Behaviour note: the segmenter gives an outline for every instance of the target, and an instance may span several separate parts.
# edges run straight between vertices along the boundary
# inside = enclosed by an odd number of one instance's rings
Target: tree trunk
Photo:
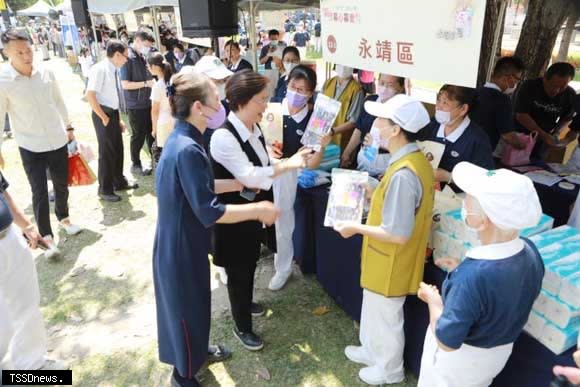
[[[527,68],[524,75],[525,78],[535,78],[540,76],[546,68],[551,58],[557,36],[566,17],[571,11],[571,7],[573,3],[568,0],[530,0],[525,20],[515,54],[523,60]]]
[[[493,52],[493,47],[496,29],[500,18],[500,11],[502,0],[488,0],[486,4],[486,10],[483,29],[478,72],[477,86],[481,86],[485,83],[491,56],[495,56],[497,54]]]
[[[569,16],[568,15],[566,26],[561,40],[558,54],[557,58],[557,62],[562,62],[567,61],[569,49],[574,32],[576,23],[580,15],[579,11],[579,7],[577,3],[575,3]]]

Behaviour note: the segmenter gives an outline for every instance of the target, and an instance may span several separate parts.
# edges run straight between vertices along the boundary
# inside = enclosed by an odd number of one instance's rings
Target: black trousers
[[[145,109],[129,109],[128,112],[129,119],[132,130],[130,145],[131,151],[131,158],[133,166],[141,166],[140,153],[146,141],[148,151],[151,155],[151,148],[155,138],[152,135],[152,131],[151,108],[147,108]]]
[[[32,152],[22,148],[19,149],[24,168],[30,185],[32,193],[33,211],[41,236],[54,235],[50,223],[50,210],[47,181],[47,169],[49,171],[53,185],[55,198],[55,213],[59,221],[69,217],[68,200],[69,195],[68,186],[68,151],[66,145],[56,150],[45,152]]]
[[[228,294],[233,318],[237,328],[240,332],[247,333],[252,332],[252,327],[251,304],[253,299],[254,279],[257,265],[254,259],[252,263],[248,262],[233,266],[226,266],[225,269],[228,276]]]
[[[99,117],[93,111],[92,116],[93,123],[97,134],[99,159],[98,162],[98,170],[99,192],[103,194],[110,194],[114,193],[114,189],[126,185],[127,181],[123,175],[123,167],[124,151],[122,137],[122,131],[120,125],[120,118],[118,110],[113,110],[107,107],[101,106],[109,118],[109,124],[105,127]]]

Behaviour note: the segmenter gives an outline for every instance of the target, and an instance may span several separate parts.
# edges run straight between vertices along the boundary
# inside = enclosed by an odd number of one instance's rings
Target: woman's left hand
[[[340,234],[343,238],[347,239],[357,234],[357,227],[356,229],[357,224],[354,222],[340,221],[342,222],[336,222],[334,225],[334,230]]]
[[[451,181],[452,177],[451,173],[443,169],[439,168],[434,171],[436,181],[439,182],[447,183]]]

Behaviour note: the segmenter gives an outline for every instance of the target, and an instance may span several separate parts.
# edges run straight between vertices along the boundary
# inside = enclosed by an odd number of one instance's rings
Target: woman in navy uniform
[[[176,125],[166,143],[156,174],[156,189],[158,201],[158,219],[153,258],[154,280],[157,310],[159,355],[161,361],[174,366],[172,384],[180,386],[199,386],[195,376],[208,357],[211,299],[208,254],[210,247],[210,227],[217,223],[231,223],[255,220],[265,224],[274,223],[278,213],[271,202],[262,202],[243,205],[226,205],[219,202],[216,193],[239,190],[234,180],[217,182],[214,193],[214,179],[209,161],[203,147],[203,134],[207,127],[218,126],[225,114],[219,99],[218,89],[207,76],[195,73],[175,74],[168,89],[172,114],[176,120]]]
[[[444,85],[439,92],[437,98],[435,119],[422,131],[425,136],[422,140],[431,140],[445,145],[444,153],[438,169],[435,170],[435,181],[446,184],[452,184],[452,170],[459,162],[467,161],[483,168],[494,169],[493,153],[489,138],[485,132],[476,124],[470,120],[469,114],[475,102],[475,91],[469,88],[451,85]],[[453,184],[453,189],[458,189]]]
[[[301,140],[311,116],[313,108],[309,102],[315,90],[317,82],[316,72],[305,65],[298,65],[288,74],[288,86],[287,93],[282,101],[283,121],[283,142],[281,150],[272,147],[273,157],[284,159],[289,158],[303,148]],[[298,178],[297,171],[288,173],[273,182],[274,199],[281,211],[280,216],[276,224],[277,253],[274,260],[276,272],[269,285],[269,290],[276,291],[282,289],[292,273],[291,265],[294,256],[293,243],[293,234],[295,223],[294,203],[296,197]],[[306,165],[311,169],[317,169],[323,159],[325,149],[331,140],[331,135],[323,139],[321,150],[313,155]]]
[[[308,149],[300,151],[288,159],[275,163],[271,163],[262,133],[257,123],[261,121],[269,102],[268,79],[255,72],[243,71],[233,74],[226,86],[226,96],[230,104],[231,112],[222,128],[215,131],[211,138],[210,151],[213,161],[214,174],[217,179],[236,179],[247,188],[241,194],[231,193],[220,195],[220,202],[231,204],[237,204],[273,199],[272,185],[275,178],[284,174],[306,166],[310,153]],[[263,348],[263,340],[253,332],[252,316],[263,316],[265,311],[262,306],[253,302],[254,277],[262,241],[275,251],[275,233],[273,228],[264,228],[262,222],[253,221],[234,225],[218,225],[215,230],[215,245],[214,264],[225,268],[228,279],[228,292],[232,313],[235,323],[234,334],[246,349],[256,351]]]
[[[275,102],[278,103],[283,101],[286,96],[289,80],[290,74],[295,67],[299,65],[301,61],[300,54],[297,48],[292,46],[284,48],[282,59],[285,72],[279,79],[275,90],[274,95],[271,99],[271,102]]]

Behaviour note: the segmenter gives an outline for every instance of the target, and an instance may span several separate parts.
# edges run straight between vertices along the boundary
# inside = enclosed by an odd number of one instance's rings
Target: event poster
[[[368,0],[355,2],[350,0],[321,0],[322,37],[324,58],[328,62],[341,64],[372,71],[422,80],[434,81],[475,88],[477,79],[486,0],[439,0],[435,1],[415,0]]]
[[[434,169],[438,168],[444,153],[445,145],[435,141],[418,141],[418,145],[421,150],[425,155],[427,159],[431,164]]]
[[[263,117],[260,123],[260,127],[266,141],[268,145],[283,144],[283,116],[282,107],[281,103],[269,103],[267,110],[263,113]]]

